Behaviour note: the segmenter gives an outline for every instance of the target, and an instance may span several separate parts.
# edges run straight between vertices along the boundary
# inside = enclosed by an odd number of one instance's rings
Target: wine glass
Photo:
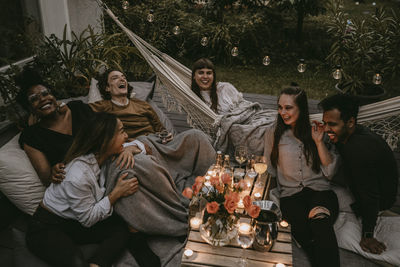
[[[254,229],[249,223],[245,222],[244,222],[240,219],[239,221],[237,235],[237,240],[238,244],[243,248],[242,256],[239,260],[239,264],[244,267],[247,266],[247,259],[245,253],[246,253],[245,249],[249,248],[253,243],[255,235],[255,233]]]
[[[160,138],[159,142],[163,143],[161,144],[166,144],[167,142],[167,138],[169,134],[170,133],[166,130],[162,130],[162,131],[158,133],[158,137]]]
[[[241,168],[242,168],[242,164],[247,161],[247,147],[245,146],[237,146],[235,150],[235,160],[239,163],[240,167]]]
[[[254,156],[253,154],[250,158],[248,165],[247,173],[246,174],[249,178],[253,179],[257,176],[257,172],[254,170],[254,166],[255,160],[254,161]]]
[[[255,156],[254,161],[255,159],[254,167],[255,171],[260,175],[267,171],[267,161],[265,156]]]

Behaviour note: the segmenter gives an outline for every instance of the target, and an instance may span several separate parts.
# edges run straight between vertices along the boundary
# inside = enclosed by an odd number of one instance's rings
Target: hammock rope
[[[163,102],[168,111],[176,111],[180,112],[185,111],[187,114],[187,121],[190,126],[201,130],[214,139],[218,130],[216,122],[220,120],[222,116],[215,113],[191,90],[191,70],[173,58],[155,48],[123,25],[102,0],[95,0],[98,4],[122,30],[132,42],[153,70],[157,77],[155,86],[157,91],[161,93]],[[393,150],[396,148],[400,139],[400,97],[395,97],[390,99],[367,105],[360,107],[360,111],[358,117],[358,123],[365,125],[385,139]],[[322,113],[310,115],[310,120],[322,120]]]

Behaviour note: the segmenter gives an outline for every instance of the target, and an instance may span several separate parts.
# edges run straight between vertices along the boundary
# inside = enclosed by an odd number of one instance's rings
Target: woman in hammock
[[[323,140],[324,134],[323,125],[316,122],[312,128],[309,120],[308,103],[306,93],[297,86],[291,86],[283,90],[278,99],[278,113],[275,127],[268,129],[265,135],[265,145],[264,154],[268,161],[268,171],[274,174],[277,178],[280,195],[280,206],[283,216],[292,226],[292,232],[294,236],[304,249],[308,256],[313,266],[340,266],[337,240],[333,229],[333,225],[338,215],[338,200],[335,193],[331,190],[329,181],[333,176],[336,168],[337,156],[333,146],[327,146]]]
[[[111,266],[127,245],[130,238],[127,225],[113,213],[112,207],[118,199],[131,195],[138,190],[138,181],[124,174],[119,177],[113,190],[108,194],[104,195],[106,178],[100,169],[109,157],[121,153],[123,145],[127,138],[121,122],[115,116],[103,113],[94,115],[79,132],[73,142],[65,158],[65,178],[62,183],[52,183],[47,189],[43,199],[30,222],[27,234],[27,244],[30,250],[50,264],[58,266],[89,266]],[[76,244],[99,243],[93,257],[87,262]],[[148,255],[145,261],[149,262],[153,258],[156,267],[160,265],[157,255]],[[131,239],[137,239],[134,233]],[[136,247],[142,246],[146,244],[137,244]],[[155,266],[146,264],[140,266]]]
[[[266,129],[271,126],[276,117],[276,110],[263,110],[259,103],[255,103],[245,100],[242,95],[232,84],[225,82],[216,82],[216,73],[214,64],[208,59],[202,58],[193,63],[191,90],[200,98],[215,112],[220,115],[218,122],[219,130],[216,137],[215,145],[218,150],[233,152],[235,146],[246,144],[250,152],[256,154],[262,154],[263,148],[263,136]]]

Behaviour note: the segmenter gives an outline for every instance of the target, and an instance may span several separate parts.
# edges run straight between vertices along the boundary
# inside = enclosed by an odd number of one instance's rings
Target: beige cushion
[[[0,189],[9,200],[16,205],[19,209],[28,214],[32,215],[43,197],[45,189],[24,150],[21,149],[18,143],[19,134],[18,134],[0,149]]]

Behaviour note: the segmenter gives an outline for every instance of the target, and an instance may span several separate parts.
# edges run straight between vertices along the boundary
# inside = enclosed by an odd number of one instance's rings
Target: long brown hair
[[[213,71],[213,80],[211,88],[211,96],[210,94],[211,101],[211,109],[216,112],[217,112],[218,103],[218,99],[216,83],[216,76],[215,67],[214,65],[209,59],[205,58],[201,58],[194,63],[192,69],[192,73],[191,78],[192,76],[191,88],[194,93],[204,101],[203,97],[201,96],[200,89],[194,78],[195,76],[195,71],[201,69],[205,68],[210,69]]]
[[[306,92],[298,87],[296,83],[292,83],[291,86],[285,88],[281,91],[278,100],[278,104],[279,102],[280,96],[284,94],[294,96],[294,100],[299,109],[299,116],[296,122],[295,126],[293,130],[294,136],[302,142],[304,146],[303,152],[305,156],[307,161],[307,165],[312,164],[312,170],[317,173],[321,172],[320,171],[320,165],[321,163],[315,143],[312,138],[311,131],[311,124],[309,118],[308,102]],[[274,133],[274,140],[273,147],[271,153],[271,162],[275,169],[278,163],[279,155],[279,144],[281,137],[285,131],[289,130],[291,126],[285,124],[281,116],[278,113],[276,127]]]
[[[91,153],[103,155],[107,150],[117,130],[117,118],[115,115],[102,112],[95,114],[79,131],[66,155],[64,160],[65,164],[69,163],[74,159],[80,156],[89,154]]]

